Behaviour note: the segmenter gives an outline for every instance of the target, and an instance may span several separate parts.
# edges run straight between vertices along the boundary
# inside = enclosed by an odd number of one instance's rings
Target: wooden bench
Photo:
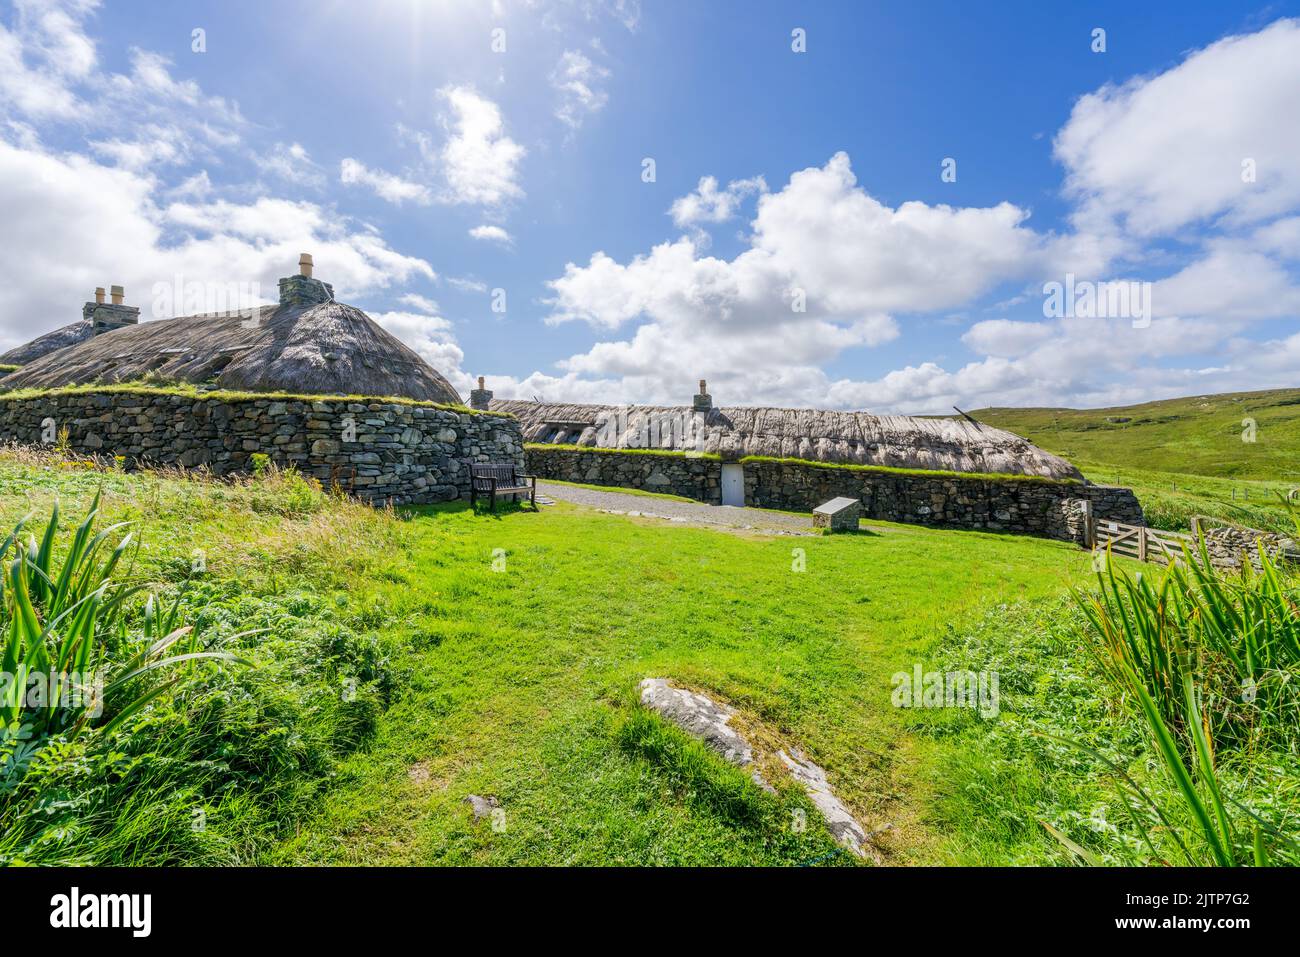
[[[491,508],[494,512],[497,494],[526,494],[536,510],[536,477],[525,474],[512,464],[471,464],[471,508],[475,507],[480,493],[490,496]]]

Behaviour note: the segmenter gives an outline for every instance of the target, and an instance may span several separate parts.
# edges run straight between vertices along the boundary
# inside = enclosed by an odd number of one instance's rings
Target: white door
[[[723,505],[743,507],[745,503],[743,466],[739,464],[723,464],[721,468],[721,489]]]

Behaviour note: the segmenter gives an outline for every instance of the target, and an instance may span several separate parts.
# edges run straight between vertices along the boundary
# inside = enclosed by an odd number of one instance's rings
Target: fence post
[[[1148,530],[1146,526],[1138,526],[1139,535],[1138,536],[1138,559],[1143,562],[1147,561],[1147,536]]]
[[[1093,503],[1088,499],[1081,499],[1082,510],[1084,541],[1084,547],[1090,551],[1096,548],[1096,532],[1095,517],[1093,511]]]
[[[1190,528],[1194,543],[1199,542],[1202,536],[1200,516],[1193,516],[1190,520]]]

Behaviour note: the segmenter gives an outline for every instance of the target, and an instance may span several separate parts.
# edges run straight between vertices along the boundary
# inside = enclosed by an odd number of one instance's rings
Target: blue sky
[[[463,391],[481,373],[499,395],[582,401],[684,401],[703,376],[720,404],[812,405],[914,413],[997,404],[1105,405],[1202,392],[1295,385],[1300,364],[1300,28],[1297,4],[1049,4],[702,2],[378,0],[374,2],[148,3],[0,2],[0,195],[9,213],[0,282],[0,343],[15,344],[73,319],[94,286],[121,281],[149,316],[162,317],[157,285],[257,281],[268,296],[302,251],[314,252],[319,275],[426,356]],[[1152,282],[1149,317],[1045,316],[1044,282]],[[955,160],[955,182],[940,178],[943,160]],[[805,30],[806,50],[792,50],[794,29]]]

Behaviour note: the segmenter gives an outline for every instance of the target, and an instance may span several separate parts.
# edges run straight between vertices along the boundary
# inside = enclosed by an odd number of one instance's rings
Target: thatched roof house
[[[139,309],[123,305],[124,291],[121,286],[112,286],[112,303],[105,303],[105,291],[103,287],[96,288],[94,301],[84,303],[82,319],[54,330],[0,355],[0,366],[26,365],[53,352],[85,341],[102,332],[138,322]]]
[[[280,280],[280,303],[226,314],[191,316],[110,328],[34,359],[0,381],[0,388],[51,387],[74,384],[126,382],[154,374],[173,380],[246,392],[283,392],[330,395],[394,396],[459,405],[462,400],[452,385],[413,351],[355,307],[334,301],[332,286],[312,278],[310,257],[304,254],[301,274]]]
[[[93,335],[91,323],[79,320],[42,335],[31,341],[0,354],[0,366],[14,365],[19,366],[28,364],[52,352],[84,341]]]
[[[1080,472],[1068,462],[1011,433],[970,421],[807,409],[714,407],[702,384],[693,406],[608,406],[492,400],[489,408],[518,417],[526,442],[614,449],[648,448],[720,454],[725,460],[756,456],[946,471],[1040,476],[1061,479],[1082,479]]]

